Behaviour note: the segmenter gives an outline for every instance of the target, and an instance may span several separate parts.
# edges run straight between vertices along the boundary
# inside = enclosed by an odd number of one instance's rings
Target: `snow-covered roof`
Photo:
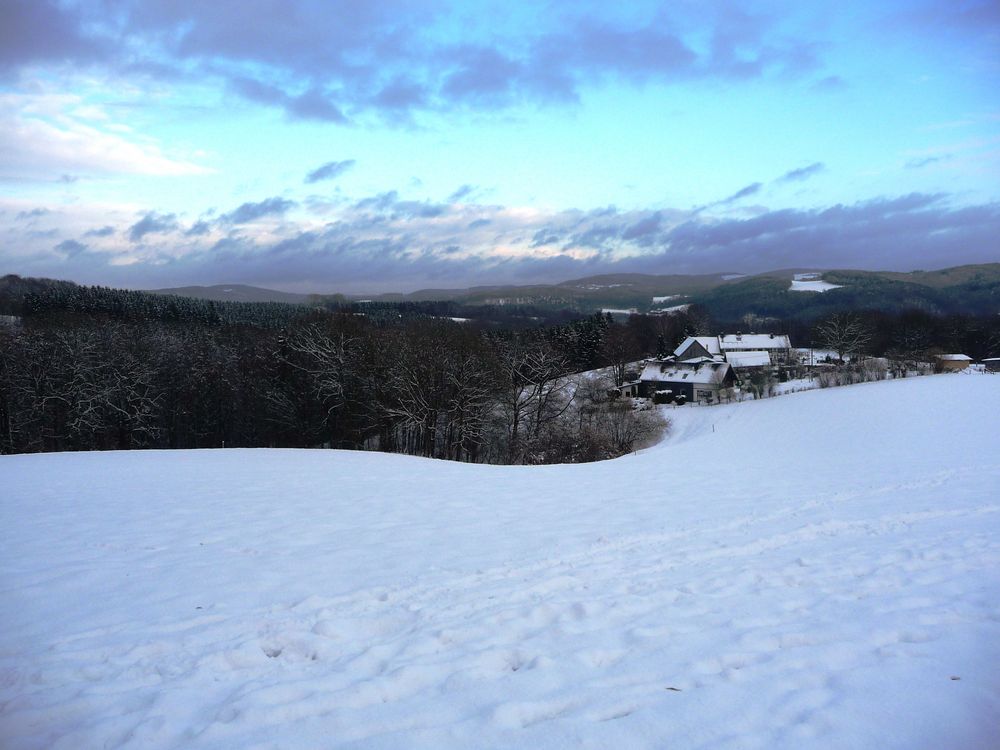
[[[714,355],[722,353],[719,342],[718,336],[700,336],[696,337],[688,337],[673,351],[675,357],[681,354],[695,342],[701,344],[709,353]]]
[[[728,363],[704,359],[694,362],[658,361],[654,360],[646,364],[641,375],[641,380],[665,383],[676,382],[689,382],[699,384],[721,384],[732,367]]]
[[[698,364],[706,362],[724,362],[726,361],[721,355],[718,357],[695,357],[678,361],[688,364]]]
[[[937,355],[937,359],[941,360],[950,361],[970,361],[973,359],[967,355],[961,354],[940,354],[942,355]]]
[[[720,336],[721,347],[723,351],[734,349],[745,350],[757,350],[790,349],[791,345],[788,335],[776,334],[729,334]]]
[[[752,367],[771,366],[770,354],[766,351],[732,351],[727,353],[726,358],[729,363],[734,367]]]

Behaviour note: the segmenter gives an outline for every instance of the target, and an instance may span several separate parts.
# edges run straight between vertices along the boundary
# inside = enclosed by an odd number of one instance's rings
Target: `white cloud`
[[[0,179],[16,181],[50,181],[64,174],[108,175],[121,174],[156,176],[176,176],[206,174],[213,172],[206,167],[165,155],[155,142],[126,137],[128,127],[111,121],[103,110],[83,104],[78,96],[45,94],[40,96],[20,95],[0,95]]]

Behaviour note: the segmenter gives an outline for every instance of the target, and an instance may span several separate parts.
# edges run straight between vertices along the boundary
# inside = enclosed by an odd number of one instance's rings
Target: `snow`
[[[665,295],[663,296],[656,296],[652,297],[652,304],[661,304],[671,300],[680,298],[683,295]]]
[[[5,750],[103,748],[802,748],[993,748],[1000,719],[1000,448],[995,423],[1000,397],[995,376],[917,378],[811,391],[729,406],[669,411],[675,428],[664,443],[624,459],[580,466],[488,467],[371,453],[265,450],[87,453],[0,457],[0,629],[0,736]]]
[[[789,291],[802,292],[815,292],[820,293],[828,291],[832,289],[842,288],[842,285],[837,285],[823,281],[820,273],[799,273],[794,275]]]
[[[731,350],[763,350],[790,349],[790,341],[788,336],[783,334],[727,334],[719,337],[721,348],[725,353]]]
[[[814,348],[815,349],[805,348],[796,348],[793,351],[800,361],[805,364],[813,364],[825,361],[838,361],[838,354],[835,350]],[[850,355],[844,355],[844,361],[850,361]]]
[[[698,342],[705,350],[714,355],[721,355],[722,349],[720,348],[719,337],[715,336],[688,336],[673,352],[674,356],[679,356],[693,344]]]
[[[601,308],[600,313],[610,313],[614,315],[625,315],[625,316],[637,313],[637,308],[630,308],[626,309],[620,308]]]
[[[734,367],[768,367],[771,365],[770,354],[766,351],[732,351],[727,353],[726,360]]]
[[[667,314],[687,311],[692,306],[688,303],[662,308],[650,309],[650,314]]]
[[[842,285],[837,285],[823,281],[820,273],[799,273],[794,275],[789,291],[802,292],[815,292],[820,293],[828,291],[832,289],[842,288]]]

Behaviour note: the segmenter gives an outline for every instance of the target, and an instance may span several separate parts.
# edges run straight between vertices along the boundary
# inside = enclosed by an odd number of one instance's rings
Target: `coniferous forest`
[[[619,323],[604,315],[574,316],[568,312],[540,320],[533,310],[505,312],[505,321],[490,318],[495,311],[460,309],[446,303],[335,303],[313,306],[266,303],[219,302],[8,276],[0,284],[0,449],[3,453],[150,448],[267,447],[327,447],[389,451],[462,461],[512,463],[595,460],[628,452],[659,434],[665,426],[656,413],[608,397],[608,386],[625,379],[628,362],[670,351],[687,335],[733,330],[749,321],[718,321],[699,306],[671,315],[634,315]],[[937,316],[913,310],[896,313],[861,311],[857,314],[868,330],[866,354],[913,358],[938,351],[961,351],[975,358],[1000,355],[1000,325],[995,316]],[[770,321],[770,332],[790,334],[796,346],[811,346],[823,321]],[[601,367],[608,367],[609,380],[571,377]],[[455,311],[474,316],[461,323],[450,319]]]

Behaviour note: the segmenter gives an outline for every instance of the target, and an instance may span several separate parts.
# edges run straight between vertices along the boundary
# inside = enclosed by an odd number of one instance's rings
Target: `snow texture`
[[[769,367],[771,364],[770,354],[766,351],[733,351],[727,353],[726,359],[734,368],[745,367]]]
[[[822,293],[833,289],[842,288],[842,285],[836,285],[822,280],[820,274],[816,273],[802,273],[794,275],[789,291],[804,292],[815,292]]]
[[[719,337],[721,349],[724,353],[733,350],[763,350],[786,349],[791,349],[789,337],[783,334],[728,334]]]
[[[0,568],[4,602],[0,616],[0,743],[7,750],[117,748],[889,748],[996,748],[1000,721],[1000,379],[980,375],[928,377],[823,390],[729,406],[672,411],[674,432],[663,444],[623,459],[579,466],[489,467],[360,452],[263,450],[90,453],[0,457]]]

